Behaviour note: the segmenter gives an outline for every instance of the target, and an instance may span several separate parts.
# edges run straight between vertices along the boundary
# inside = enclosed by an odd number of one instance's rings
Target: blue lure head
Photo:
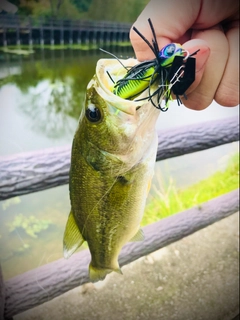
[[[175,57],[178,56],[184,57],[185,53],[185,51],[181,45],[177,43],[170,43],[161,49],[158,55],[159,59],[159,61],[162,67],[166,67],[171,66],[173,62]]]

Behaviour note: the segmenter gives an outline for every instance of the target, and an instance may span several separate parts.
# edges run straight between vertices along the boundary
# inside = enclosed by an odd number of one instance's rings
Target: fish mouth
[[[145,100],[141,101],[137,101],[124,99],[119,97],[113,93],[114,82],[116,82],[120,79],[123,78],[127,71],[127,67],[132,67],[140,62],[135,59],[131,58],[124,60],[120,60],[123,65],[118,61],[115,59],[101,59],[97,62],[96,71],[95,88],[99,95],[105,100],[107,104],[110,109],[114,108],[115,110],[117,109],[129,115],[135,115],[137,110],[147,101]],[[125,66],[126,68],[122,67]]]

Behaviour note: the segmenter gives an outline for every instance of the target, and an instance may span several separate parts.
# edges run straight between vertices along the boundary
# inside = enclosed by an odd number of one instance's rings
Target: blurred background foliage
[[[98,20],[102,20],[124,22],[134,22],[148,2],[148,0],[125,0],[124,2],[120,0],[53,0],[10,0],[9,2],[16,5],[18,8],[18,14],[36,17],[42,16],[49,17],[71,19]]]

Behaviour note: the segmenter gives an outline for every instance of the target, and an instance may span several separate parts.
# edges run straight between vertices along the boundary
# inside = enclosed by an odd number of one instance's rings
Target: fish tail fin
[[[89,277],[91,281],[92,282],[96,282],[102,280],[104,280],[107,275],[113,271],[119,273],[119,274],[123,274],[120,267],[116,268],[117,269],[105,268],[97,268],[92,266],[92,263],[90,263],[89,268]]]

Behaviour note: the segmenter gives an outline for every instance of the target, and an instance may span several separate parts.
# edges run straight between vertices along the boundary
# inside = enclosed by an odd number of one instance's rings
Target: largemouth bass
[[[121,273],[118,261],[118,257],[122,247],[129,241],[143,239],[143,234],[140,225],[144,210],[146,200],[154,170],[158,142],[155,127],[159,112],[148,100],[135,101],[125,100],[111,93],[113,85],[108,73],[115,81],[126,73],[126,69],[120,66],[119,62],[113,59],[100,59],[96,67],[96,73],[87,88],[85,104],[80,117],[79,124],[73,140],[69,183],[70,189],[71,210],[67,223],[64,236],[64,258],[70,257],[75,250],[81,246],[83,242],[87,241],[91,255],[91,262],[89,266],[89,276],[91,281],[103,280],[107,274],[113,271]],[[128,67],[138,63],[136,59],[120,60]],[[137,98],[145,97],[150,93],[143,93]]]

